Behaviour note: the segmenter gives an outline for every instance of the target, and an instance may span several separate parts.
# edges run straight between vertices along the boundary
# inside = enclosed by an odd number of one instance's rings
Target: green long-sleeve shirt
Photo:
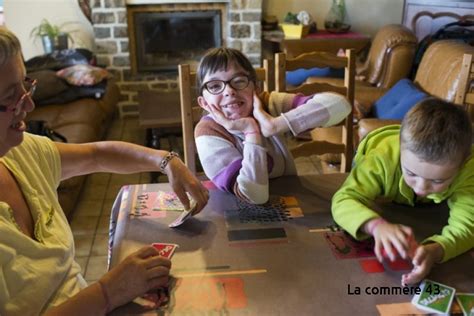
[[[400,125],[392,125],[373,131],[361,142],[354,160],[355,165],[350,174],[340,189],[334,196],[332,202],[332,213],[335,220],[339,225],[357,239],[362,239],[368,237],[361,229],[362,225],[369,220],[380,216],[369,207],[379,197],[398,203],[414,206],[415,193],[404,181],[400,164],[400,144],[399,139]],[[433,241],[439,243],[444,249],[443,261],[448,260],[474,247],[474,156],[471,154],[467,161],[446,191],[430,194],[425,198],[429,202],[440,203],[446,199],[450,212],[447,225],[443,228],[441,233],[428,238],[424,242]]]

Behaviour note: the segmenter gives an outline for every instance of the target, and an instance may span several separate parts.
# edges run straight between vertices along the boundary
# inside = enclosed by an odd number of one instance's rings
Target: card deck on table
[[[464,316],[474,316],[474,293],[456,293],[456,299],[462,310]]]
[[[420,285],[421,293],[414,296],[412,300],[412,303],[421,309],[436,313],[443,314],[449,314],[451,307],[455,294],[455,289],[446,285],[436,282],[429,280],[424,280]]]
[[[159,255],[169,259],[172,257],[176,249],[176,248],[180,247],[176,244],[166,243],[153,243],[152,246],[159,251]]]

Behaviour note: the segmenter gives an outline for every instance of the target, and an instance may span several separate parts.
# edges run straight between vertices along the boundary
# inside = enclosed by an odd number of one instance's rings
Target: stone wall
[[[120,88],[121,98],[119,105],[120,116],[137,115],[138,111],[138,92],[145,90],[170,91],[178,91],[177,74],[168,72],[158,73],[132,74],[130,66],[129,53],[126,2],[125,0],[90,0],[96,45],[96,53],[99,65],[105,66],[112,73]],[[261,52],[261,28],[262,0],[230,0],[226,3],[228,24],[224,26],[223,34],[228,34],[224,40],[225,45],[238,49],[245,53],[255,66],[260,66]],[[190,4],[196,1],[190,0]]]

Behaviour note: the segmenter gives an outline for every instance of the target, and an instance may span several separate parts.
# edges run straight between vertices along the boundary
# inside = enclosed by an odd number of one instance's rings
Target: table
[[[131,216],[131,206],[139,191],[169,190],[169,184],[136,185],[125,188],[115,206],[119,211],[112,253],[112,266],[143,245],[159,242],[176,243],[180,245],[172,260],[173,266],[171,273],[177,280],[171,291],[171,300],[166,312],[175,315],[227,314],[234,315],[313,315],[317,314],[348,315],[356,311],[361,315],[373,315],[382,310],[412,311],[414,307],[409,302],[413,295],[367,295],[365,289],[379,289],[383,286],[399,287],[402,271],[394,271],[385,266],[385,273],[365,273],[359,263],[362,258],[348,259],[337,259],[325,239],[333,222],[330,212],[330,198],[345,179],[345,174],[296,177],[282,177],[271,181],[271,197],[286,196],[295,197],[298,205],[278,219],[271,216],[249,219],[246,212],[238,211],[239,204],[233,195],[210,188],[210,200],[203,212],[177,229],[171,229],[166,225],[176,218],[177,214],[164,217]],[[380,208],[388,220],[397,220],[401,223],[411,225],[416,222],[415,234],[419,238],[430,235],[439,230],[446,220],[448,214],[446,205],[417,208],[381,204]],[[467,253],[435,268],[429,278],[456,287],[458,291],[474,292],[474,255]],[[112,315],[139,314],[144,311],[134,302],[113,311]],[[419,211],[423,216],[423,221],[416,220],[415,215]],[[362,294],[354,294],[358,286]],[[163,316],[164,311],[151,313]],[[293,205],[291,199],[287,199],[289,205]]]
[[[326,51],[336,54],[341,49],[354,49],[356,54],[367,48],[370,43],[370,37],[356,32],[350,32],[337,34],[328,32],[323,30],[300,39],[289,39],[285,38],[282,32],[277,31],[263,32],[263,58],[274,59],[274,54],[278,52],[285,52],[291,59],[303,53],[314,51]]]

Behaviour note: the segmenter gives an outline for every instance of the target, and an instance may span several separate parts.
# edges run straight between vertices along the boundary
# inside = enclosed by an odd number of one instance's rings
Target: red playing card
[[[363,260],[360,260],[359,263],[364,271],[367,273],[375,273],[384,272],[385,270],[383,265],[375,259],[367,259]]]
[[[172,257],[175,251],[178,246],[177,244],[163,243],[153,243],[152,246],[159,251],[159,255],[169,259]]]
[[[365,257],[374,257],[373,247],[374,247],[373,239],[370,239],[362,241],[358,241],[350,237],[345,233],[341,231],[336,232],[326,232],[324,235],[325,238],[334,255],[339,259],[349,259]]]
[[[409,238],[409,242],[408,251],[407,253],[409,258],[413,258],[415,254],[417,247],[418,249],[418,244],[414,238],[412,234]],[[388,259],[390,259],[384,248],[382,246],[382,254],[383,258]],[[392,252],[393,252],[396,258],[401,258],[401,257],[398,252],[395,248],[392,248]]]
[[[404,270],[410,270],[412,269],[412,265],[410,261],[408,260],[404,260],[400,258],[392,262],[388,260],[388,264],[391,270],[397,271]]]

